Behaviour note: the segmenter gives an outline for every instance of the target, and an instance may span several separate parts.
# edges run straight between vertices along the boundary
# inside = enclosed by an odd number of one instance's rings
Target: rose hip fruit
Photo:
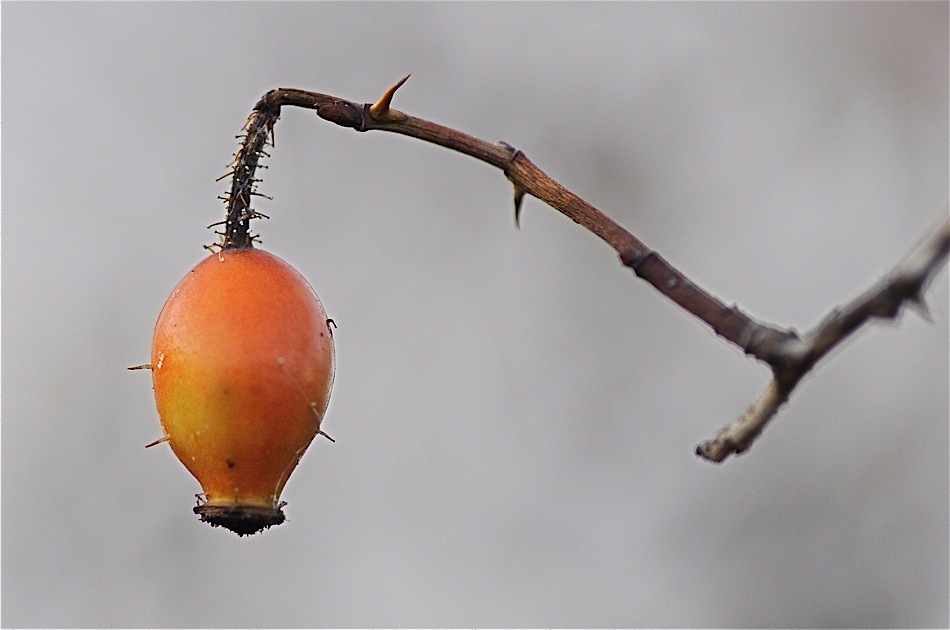
[[[284,521],[280,493],[306,449],[319,432],[334,378],[334,344],[325,310],[309,283],[284,260],[258,249],[225,249],[204,259],[183,278],[164,305],[155,327],[150,362],[158,414],[167,440],[176,456],[199,482],[205,495],[195,511],[205,521],[247,536]]]

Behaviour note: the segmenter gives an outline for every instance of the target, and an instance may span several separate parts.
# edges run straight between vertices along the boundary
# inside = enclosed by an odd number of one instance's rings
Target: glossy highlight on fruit
[[[175,454],[200,483],[204,493],[194,511],[205,521],[247,536],[284,521],[280,493],[310,442],[321,432],[320,425],[328,403],[334,375],[334,344],[325,310],[309,283],[288,263],[258,248],[224,249],[204,259],[183,278],[165,303],[154,330],[150,364],[158,413],[168,442]]]

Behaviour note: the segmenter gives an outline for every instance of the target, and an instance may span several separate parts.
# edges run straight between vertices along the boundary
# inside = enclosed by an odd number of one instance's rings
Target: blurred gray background
[[[2,623],[14,626],[944,626],[948,625],[948,281],[944,269],[930,291],[933,324],[909,312],[898,325],[869,326],[819,367],[748,454],[717,467],[696,459],[693,448],[743,411],[767,380],[767,372],[622,268],[610,248],[536,200],[526,200],[521,231],[514,229],[509,185],[501,173],[465,156],[403,137],[340,129],[303,110],[285,109],[262,189],[262,245],[301,269],[339,325],[337,382],[324,427],[338,442],[316,441],[284,490],[289,523],[246,540],[199,523],[191,512],[199,486],[166,447],[142,448],[161,435],[148,374],[125,369],[148,360],[152,326],[168,294],[214,238],[205,226],[223,217],[220,181],[242,125],[256,100],[271,87],[299,87],[365,102],[410,71],[394,106],[491,141],[506,140],[567,186],[607,212],[712,292],[767,320],[805,330],[880,277],[946,213],[948,160],[948,3],[648,4],[4,4],[2,11],[3,117]]]

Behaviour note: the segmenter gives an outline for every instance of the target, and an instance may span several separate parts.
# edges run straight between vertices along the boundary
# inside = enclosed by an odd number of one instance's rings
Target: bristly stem
[[[252,198],[258,195],[256,174],[262,156],[266,156],[265,148],[268,143],[273,144],[273,128],[280,114],[280,105],[262,100],[255,106],[244,127],[241,145],[230,165],[232,169],[226,176],[231,176],[231,190],[225,198],[227,210],[221,248],[226,249],[249,248],[253,246],[254,237],[250,231],[250,220],[263,216],[252,209]]]
[[[281,107],[287,105],[313,109],[323,119],[361,132],[379,130],[415,137],[479,159],[502,170],[513,186],[516,224],[524,195],[536,197],[605,241],[618,253],[621,263],[683,309],[707,324],[720,336],[770,367],[773,379],[749,410],[737,421],[697,448],[697,455],[715,463],[747,450],[803,378],[827,352],[872,318],[896,318],[905,303],[922,304],[922,296],[931,278],[943,265],[950,250],[950,221],[943,221],[924,246],[894,270],[888,278],[842,309],[836,309],[812,331],[802,336],[791,330],[757,320],[735,306],[729,306],[696,284],[630,232],[547,175],[518,150],[505,143],[489,143],[459,131],[394,110],[390,106],[396,90],[406,82],[407,76],[385,91],[375,103],[357,103],[324,94],[296,89],[277,88],[264,95],[254,108],[246,124],[243,142],[233,162],[231,193],[225,198],[228,208],[222,248],[251,247],[254,239],[249,227],[251,219],[262,216],[251,208],[251,199],[257,194],[255,173],[280,113]]]

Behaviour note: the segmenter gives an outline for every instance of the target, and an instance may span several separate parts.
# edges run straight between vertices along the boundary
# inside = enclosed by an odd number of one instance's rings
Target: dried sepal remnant
[[[202,522],[206,522],[213,527],[223,527],[233,532],[239,536],[249,536],[263,531],[273,526],[282,524],[286,519],[282,508],[287,504],[283,503],[274,508],[265,508],[257,506],[226,506],[203,504],[192,509]]]

